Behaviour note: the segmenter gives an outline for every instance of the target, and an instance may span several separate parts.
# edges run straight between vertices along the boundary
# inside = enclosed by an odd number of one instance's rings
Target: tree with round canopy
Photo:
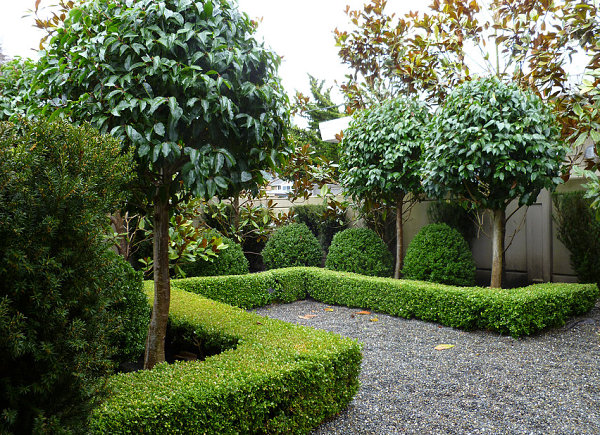
[[[150,368],[164,360],[164,343],[169,309],[170,291],[168,248],[169,240],[169,212],[182,191],[206,198],[234,196],[242,190],[255,190],[263,180],[262,171],[277,166],[284,146],[283,137],[288,120],[287,101],[276,72],[280,59],[254,39],[255,24],[226,0],[97,0],[85,1],[70,11],[62,26],[57,28],[41,56],[34,86],[46,101],[46,115],[67,117],[76,122],[87,120],[102,131],[122,139],[125,147],[134,147],[137,160],[138,186],[144,193],[152,210],[154,225],[154,305],[147,343],[145,367]]]
[[[504,265],[506,209],[511,201],[516,200],[519,205],[529,206],[533,203],[542,189],[554,190],[560,181],[561,162],[565,159],[566,148],[560,139],[560,128],[550,108],[535,94],[521,90],[514,84],[506,84],[493,77],[466,82],[452,91],[432,120],[429,143],[424,153],[423,185],[429,195],[439,198],[449,195],[471,203],[477,210],[489,210],[493,215],[491,287],[501,288]]]
[[[356,113],[354,119],[345,131],[341,146],[340,180],[345,189],[357,200],[373,199],[396,208],[396,261],[394,275],[398,279],[402,268],[403,250],[403,225],[407,202],[407,194],[412,193],[414,199],[421,190],[420,180],[421,156],[429,114],[427,107],[415,97],[400,96]]]

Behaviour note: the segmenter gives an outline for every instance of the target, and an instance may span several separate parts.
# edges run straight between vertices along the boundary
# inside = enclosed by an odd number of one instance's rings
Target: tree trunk
[[[153,247],[154,289],[154,301],[151,319],[148,333],[144,363],[144,369],[151,369],[158,363],[165,361],[165,340],[170,302],[169,249],[169,198],[162,199],[157,195],[154,199],[154,224]]]
[[[404,199],[405,195],[403,194],[398,197],[396,207],[396,260],[394,274],[394,278],[399,279],[403,265],[403,256],[404,258],[403,250],[404,246],[403,225],[403,219],[402,219]]]
[[[113,226],[115,231],[119,236],[117,240],[116,247],[118,251],[118,254],[122,256],[126,261],[129,261],[130,251],[130,245],[128,242],[127,228],[125,224],[125,218],[122,216],[121,211],[116,211],[111,217],[111,222]]]
[[[504,269],[504,251],[505,229],[505,210],[493,210],[493,221],[492,244],[493,259],[492,264],[491,278],[490,287],[495,288],[502,288],[502,280]]]

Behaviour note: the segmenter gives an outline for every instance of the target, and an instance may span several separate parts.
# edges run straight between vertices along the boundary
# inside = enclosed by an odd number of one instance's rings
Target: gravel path
[[[330,331],[364,342],[360,388],[349,408],[316,429],[315,434],[392,434],[399,433],[444,434],[600,434],[600,303],[587,315],[574,319],[563,328],[550,330],[519,340],[489,332],[467,332],[416,320],[407,320],[377,313],[357,314],[361,310],[335,306],[331,307],[313,300],[306,300],[289,304],[273,305],[255,310],[258,314]],[[453,344],[453,348],[438,351],[433,348],[440,344]],[[314,318],[302,319],[297,316],[314,313]]]

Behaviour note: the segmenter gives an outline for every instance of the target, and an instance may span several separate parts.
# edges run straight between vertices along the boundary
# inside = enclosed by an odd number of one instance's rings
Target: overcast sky
[[[254,19],[263,18],[259,28],[259,37],[264,38],[266,44],[284,58],[279,72],[286,90],[292,96],[296,89],[308,93],[308,73],[320,79],[326,79],[329,87],[336,81],[341,82],[346,72],[338,57],[333,34],[335,28],[348,28],[348,19],[344,12],[347,3],[354,9],[361,7],[368,0],[238,0],[239,7]],[[0,43],[5,54],[11,56],[36,57],[35,51],[43,34],[33,26],[33,17],[22,17],[35,5],[35,0],[0,0]],[[428,1],[388,0],[387,12],[403,13]],[[54,4],[56,0],[42,0],[42,4]],[[341,97],[337,97],[337,103],[342,103]]]

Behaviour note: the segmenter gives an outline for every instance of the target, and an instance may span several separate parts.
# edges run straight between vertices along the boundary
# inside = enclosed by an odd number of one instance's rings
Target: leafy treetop
[[[520,90],[515,84],[505,85],[496,78],[486,78],[464,83],[449,95],[444,105],[433,118],[429,145],[426,149],[423,182],[426,189],[432,196],[442,198],[448,193],[473,202],[480,208],[494,210],[504,210],[510,201],[517,199],[521,205],[532,205],[542,188],[553,189],[561,180],[559,176],[566,149],[560,139],[559,128],[553,113],[536,95]]]
[[[197,196],[229,195],[236,191],[255,188],[262,179],[261,169],[275,166],[279,158],[287,115],[283,90],[275,73],[280,59],[253,39],[254,25],[247,16],[239,13],[225,1],[170,0],[165,2],[151,1],[100,0],[86,2],[71,10],[62,27],[57,27],[40,60],[35,86],[49,102],[44,111],[76,120],[88,120],[102,131],[124,139],[135,148],[140,169],[154,184],[169,188],[171,197],[183,183]]]

